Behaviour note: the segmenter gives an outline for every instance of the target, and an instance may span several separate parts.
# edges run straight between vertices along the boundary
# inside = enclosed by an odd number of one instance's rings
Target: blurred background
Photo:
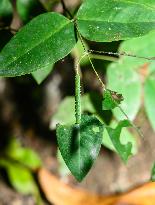
[[[69,124],[74,122],[74,69],[75,63],[83,54],[83,47],[79,41],[76,46],[68,56],[61,60],[53,66],[33,73],[32,74],[14,78],[4,78],[0,77],[0,205],[35,205],[39,204],[74,205],[100,204],[104,205],[124,204],[151,205],[155,205],[155,191],[149,192],[155,188],[154,182],[151,186],[145,183],[149,181],[151,176],[151,171],[154,161],[155,151],[154,147],[155,143],[155,111],[154,107],[155,101],[155,63],[137,57],[139,56],[154,57],[155,32],[143,37],[125,41],[119,41],[107,43],[97,43],[84,40],[88,48],[94,50],[91,56],[96,69],[102,79],[109,88],[123,94],[124,98],[122,107],[129,117],[141,130],[143,137],[138,135],[134,129],[130,130],[124,129],[121,135],[122,143],[132,142],[132,155],[127,164],[124,164],[116,152],[109,138],[107,133],[103,132],[103,144],[99,156],[94,165],[82,183],[77,183],[68,170],[57,148],[57,144],[55,130],[57,123]],[[13,37],[18,30],[36,16],[42,13],[53,11],[66,15],[61,1],[57,0],[0,0],[0,50],[4,47],[7,42]],[[118,120],[125,118],[119,110],[115,109],[113,113],[110,111],[102,111],[102,93],[100,85],[86,57],[81,62],[82,84],[82,111],[90,114],[94,114],[107,124],[115,127]],[[144,184],[147,186],[144,190],[146,196],[146,200],[138,198],[138,202],[131,201],[131,197],[125,199],[125,203],[121,202],[115,202],[113,195],[124,196],[124,192],[128,197],[128,191],[140,187],[138,192],[141,197]],[[66,7],[70,10],[72,14],[75,14],[81,4],[81,0],[65,0]],[[95,53],[96,50],[111,52],[125,52],[137,56],[136,58],[125,56],[107,55]],[[152,193],[154,197],[150,198],[148,193]],[[106,199],[111,199],[111,202],[107,202]]]

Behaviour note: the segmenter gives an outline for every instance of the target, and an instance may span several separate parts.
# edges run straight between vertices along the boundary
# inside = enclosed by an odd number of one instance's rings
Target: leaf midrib
[[[54,32],[53,31],[51,35],[51,32],[49,36],[48,34],[42,41],[42,39],[36,44],[29,49],[21,55],[16,58],[17,59],[10,61],[7,65],[6,63],[6,67],[17,61],[18,61],[19,58],[21,58],[31,51],[38,46],[53,36],[57,33],[61,31],[65,26],[73,22],[69,21],[64,24],[60,26],[62,27],[58,27],[60,28],[58,29]],[[1,71],[3,71],[2,69]]]
[[[126,1],[122,0],[116,0],[116,1],[120,2],[124,2],[127,3],[125,2],[132,4],[136,4],[137,5],[146,7],[146,8],[154,11],[155,10],[155,6],[151,7],[151,5],[137,2],[133,2],[129,0],[124,0]]]
[[[114,21],[110,21],[106,20],[108,21],[102,20],[104,21],[100,20],[97,20],[97,21],[93,19],[76,19],[79,21],[84,21],[93,22],[91,21],[96,22],[106,23],[110,23],[117,24],[115,23],[124,24],[131,24],[144,23],[155,23],[155,20],[153,21],[139,22],[120,22]]]

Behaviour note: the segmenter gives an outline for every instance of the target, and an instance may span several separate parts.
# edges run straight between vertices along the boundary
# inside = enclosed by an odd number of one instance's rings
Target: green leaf
[[[31,194],[33,193],[34,195],[34,190],[36,190],[36,186],[33,178],[29,170],[24,167],[23,167],[19,165],[14,165],[16,166],[9,166],[8,171],[9,178],[11,182],[11,183],[16,190],[21,193],[26,194]]]
[[[155,69],[155,64],[153,60],[152,61],[148,61],[145,59],[136,58],[130,57],[126,57],[122,56],[118,61],[118,62],[110,64],[108,68],[107,67],[108,88],[114,90],[123,94],[124,100],[121,105],[123,109],[127,114],[129,116],[130,120],[133,120],[136,116],[141,104],[141,77],[139,74],[140,70],[144,65],[146,68],[146,73],[148,69],[148,74],[154,73]],[[132,54],[133,55],[153,58],[154,56],[155,51],[155,47],[151,46],[155,44],[155,32],[151,32],[151,33],[145,36],[138,38],[131,39],[123,42],[119,48],[119,52]],[[121,120],[125,118],[117,108],[113,110],[113,111],[117,120]],[[133,97],[133,93],[134,91],[134,95]]]
[[[13,139],[9,141],[11,142],[10,143],[7,148],[5,152],[6,156],[7,156],[12,159],[20,163],[33,170],[38,169],[41,165],[41,161],[39,157],[32,149],[28,148],[21,147],[20,143],[17,140]]]
[[[154,75],[150,75],[146,80],[144,87],[144,101],[146,112],[153,129],[155,130],[155,77]]]
[[[155,182],[155,164],[154,162],[151,172],[151,181],[154,182]]]
[[[109,110],[113,109],[119,105],[123,99],[123,96],[120,94],[119,94],[116,92],[106,89],[104,92],[103,96],[102,107],[103,110]]]
[[[12,77],[20,75],[28,74],[32,72],[52,64],[66,56],[72,49],[76,43],[76,40],[74,30],[74,23],[58,13],[50,12],[38,16],[35,18],[19,31],[3,49],[0,54],[0,65],[1,63],[0,72],[0,76],[12,76]]]
[[[53,1],[49,0],[45,0],[47,1],[40,1],[43,6],[46,10],[46,11],[50,11],[54,9],[53,8],[59,3],[59,0],[51,0]]]
[[[51,129],[55,129],[57,123],[71,125],[75,122],[75,113],[74,115],[75,109],[75,98],[72,96],[67,96],[69,97],[65,97],[60,104],[59,107],[58,111],[53,115],[51,120],[50,127]],[[95,113],[95,108],[91,101],[91,94],[86,94],[82,96],[81,97],[81,108],[82,114],[85,111],[92,113]]]
[[[103,126],[101,122],[95,117],[94,116],[82,115],[81,121],[80,125],[76,124],[70,126],[60,125],[57,126],[57,138],[60,151],[65,162],[68,167],[77,180],[80,181],[84,178],[92,166],[99,153],[102,141]]]
[[[155,7],[155,1],[153,0],[129,0],[132,2],[138,3],[148,6]]]
[[[121,131],[120,136],[120,140],[121,144],[127,144],[128,142],[132,144],[132,151],[131,149],[132,155],[135,155],[136,154],[138,150],[136,138],[133,133],[131,133],[125,126]],[[117,151],[114,146],[106,129],[104,129],[103,136],[102,145],[103,145],[109,149],[113,151],[117,152]],[[113,119],[109,126],[110,127],[114,129],[117,126],[118,122],[114,120]]]
[[[111,90],[115,90],[117,92],[122,94],[124,98],[124,99],[121,104],[121,107],[128,116],[130,120],[133,120],[135,117],[140,107],[141,103],[141,86],[140,77],[137,72],[133,69],[131,65],[127,63],[122,63],[121,60],[117,62],[110,64],[108,68],[107,69],[107,73],[108,83],[107,87]],[[115,108],[113,111],[114,114],[117,119],[120,120],[124,119],[124,115],[122,113],[119,108]]]
[[[79,40],[76,45],[72,51],[71,53],[72,55],[75,59],[79,59],[80,61],[80,66],[85,66],[89,64],[89,61],[88,56],[83,57],[85,51],[84,50],[84,49],[82,44]],[[89,50],[88,46],[85,42],[86,49]]]
[[[155,29],[155,7],[150,4],[149,6],[143,2],[139,3],[131,1],[121,0],[96,0],[94,1],[90,0],[86,0],[81,6],[78,12],[77,16],[78,26],[81,33],[84,37],[90,40],[95,41],[103,42],[123,40],[144,35]]]
[[[135,38],[122,42],[120,48],[119,47],[119,52],[124,53],[128,53],[132,55],[146,57],[146,58],[148,57],[152,58],[154,57],[155,49],[152,45],[154,45],[155,43],[155,31],[154,31],[142,37],[136,38]],[[123,65],[123,62],[126,66],[126,64],[130,64],[130,68],[131,66],[134,70],[135,69],[139,68],[146,63],[154,63],[152,62],[154,61],[150,61],[148,62],[147,59],[129,57],[127,56],[122,56],[120,60]]]
[[[129,142],[126,144],[122,144],[120,140],[120,136],[122,128],[125,127],[130,127],[131,125],[129,121],[127,120],[122,120],[124,121],[120,121],[116,128],[114,129],[110,127],[106,127],[107,131],[112,142],[116,150],[120,156],[123,161],[126,162],[127,162],[128,158],[132,155],[132,146],[131,142]]]
[[[47,77],[53,69],[54,67],[53,63],[52,65],[49,65],[43,68],[36,71],[32,72],[32,75],[35,80],[37,83],[37,84],[41,84]]]
[[[12,14],[13,11],[12,6],[9,0],[1,0],[0,3],[0,19],[2,17],[6,17]]]
[[[149,73],[150,75],[154,75],[155,73],[155,62],[152,62],[149,66]]]
[[[19,192],[23,194],[37,194],[38,191],[37,186],[30,171],[25,167],[17,163],[13,162],[11,162],[7,160],[0,159],[0,166],[2,166],[7,169],[6,170],[8,174],[9,179],[13,187]]]
[[[42,10],[42,12],[44,11],[41,4],[38,0],[17,0],[16,5],[17,7],[17,11],[20,17],[23,21],[24,22],[28,22],[32,17],[40,14]]]
[[[59,164],[58,169],[58,171],[61,177],[64,177],[70,174],[70,171],[65,163],[64,159],[63,159],[60,151],[58,148],[57,153],[57,159]]]

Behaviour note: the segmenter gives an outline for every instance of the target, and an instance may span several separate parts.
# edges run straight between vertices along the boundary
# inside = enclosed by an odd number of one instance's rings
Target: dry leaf
[[[155,183],[148,183],[127,193],[121,195],[109,196],[103,196],[95,194],[90,193],[82,189],[76,188],[66,184],[56,177],[46,169],[43,168],[39,170],[38,176],[41,187],[48,201],[55,205],[155,205]]]

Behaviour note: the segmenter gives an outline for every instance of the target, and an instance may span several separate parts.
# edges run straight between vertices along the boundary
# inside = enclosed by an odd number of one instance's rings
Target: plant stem
[[[78,72],[76,72],[75,81],[75,112],[76,124],[80,124],[81,120],[81,100],[80,85],[80,76]]]
[[[92,54],[90,52],[90,56],[92,59],[96,59],[103,60],[110,61],[114,62],[118,60],[118,58],[106,55]]]
[[[6,27],[0,27],[0,31],[3,30],[8,30],[16,33],[17,32],[19,31],[8,26],[4,26]]]
[[[80,33],[78,27],[76,20],[75,21],[75,26],[79,37],[82,44],[83,48],[85,52],[88,57],[88,58],[93,70],[99,81],[100,82],[103,89],[103,90],[107,89],[105,87],[105,85],[101,79],[94,66],[90,56],[89,53],[90,53],[88,49],[87,51],[83,38]]]
[[[139,135],[140,136],[143,138],[144,138],[144,136],[139,127],[138,127],[130,120],[128,116],[121,107],[120,105],[117,105],[120,110],[124,115],[129,122],[130,122],[133,127],[137,132]]]
[[[67,15],[68,13],[68,15],[72,20],[73,18],[73,17],[69,10],[67,8],[65,4],[64,0],[61,0],[61,2],[63,9],[64,10]]]
[[[125,53],[126,52],[121,53],[105,52],[99,51],[87,50],[87,49],[84,42],[83,38],[80,33],[78,27],[76,20],[75,18],[75,25],[77,32],[78,35],[82,44],[85,53],[82,57],[82,58],[86,55],[87,55],[90,63],[96,75],[102,86],[103,90],[106,90],[106,86],[105,85],[98,74],[91,59],[90,54],[96,53],[97,54],[105,54],[117,56],[123,56],[136,57],[138,56],[134,55]],[[80,75],[78,73],[78,65],[76,66],[76,70],[75,87],[75,106],[76,122],[78,125],[81,119],[81,110],[80,93]],[[131,122],[129,118],[122,108],[118,105],[118,107],[120,110],[124,115],[130,122],[133,127],[142,138],[143,136],[143,135],[139,128],[132,122]],[[154,60],[154,56],[153,58],[150,58],[139,56],[137,57],[143,59],[148,60]],[[80,60],[79,63],[80,65]]]
[[[129,57],[142,59],[146,60],[151,61],[155,60],[155,57],[151,57],[139,56],[132,54],[124,52],[118,52],[104,51],[89,50],[88,49],[88,53],[94,54],[105,55],[106,54],[107,55],[111,55],[119,57],[120,56]]]

